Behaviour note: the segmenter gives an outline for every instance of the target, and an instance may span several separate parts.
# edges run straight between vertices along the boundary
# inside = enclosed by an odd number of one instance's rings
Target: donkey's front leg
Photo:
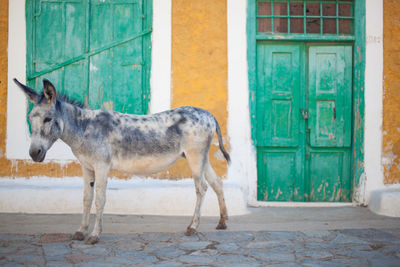
[[[96,244],[99,240],[99,236],[102,231],[102,225],[104,205],[105,205],[106,199],[107,176],[109,171],[109,166],[103,166],[95,169],[96,194],[95,204],[96,208],[96,216],[94,228],[88,239],[86,243],[89,244]]]
[[[85,234],[87,234],[89,223],[90,211],[92,203],[94,190],[94,172],[82,166],[83,175],[84,181],[84,185],[83,208],[83,212],[81,224],[79,229],[75,233],[72,238],[74,240],[84,240]]]

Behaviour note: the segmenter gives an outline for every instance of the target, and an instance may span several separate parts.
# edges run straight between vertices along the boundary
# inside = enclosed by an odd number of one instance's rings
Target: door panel
[[[261,146],[292,147],[298,146],[298,131],[300,118],[298,113],[299,107],[300,73],[300,47],[297,45],[260,45],[258,48],[259,57],[258,66],[258,77],[260,86],[257,95],[257,118],[258,128],[257,143]]]
[[[349,147],[351,143],[351,103],[350,105],[352,82],[351,64],[352,51],[351,46],[309,46],[309,80],[309,113],[310,145],[314,147]]]
[[[326,151],[322,152],[310,152],[310,196],[309,201],[315,201],[322,202],[326,201],[330,202],[345,201],[351,200],[347,196],[348,191],[347,184],[342,181],[350,179],[350,165],[351,161],[349,152],[346,151],[342,152],[335,152]]]
[[[274,151],[276,152],[260,151],[259,150],[258,165],[262,166],[259,170],[264,178],[259,186],[259,200],[270,201],[294,201],[295,187],[295,179],[297,170],[296,165],[296,153],[292,152]],[[285,169],[281,167],[285,165]]]

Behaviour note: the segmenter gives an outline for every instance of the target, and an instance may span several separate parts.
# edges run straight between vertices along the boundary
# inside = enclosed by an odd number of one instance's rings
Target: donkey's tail
[[[224,156],[228,163],[228,165],[231,161],[230,156],[226,150],[225,149],[223,145],[223,143],[221,131],[218,123],[216,119],[214,118],[215,119],[216,127],[216,132],[218,136],[219,143],[219,147]]]

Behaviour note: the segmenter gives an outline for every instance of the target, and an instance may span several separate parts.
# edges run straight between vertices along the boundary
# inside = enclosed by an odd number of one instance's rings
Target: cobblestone
[[[211,232],[199,233],[192,237],[187,237],[182,233],[149,233],[130,235],[105,235],[97,245],[87,245],[82,241],[73,241],[64,234],[28,235],[12,235],[4,234],[0,235],[0,266],[19,266],[23,265],[48,266],[160,266],[168,267],[183,266],[282,266],[400,266],[400,228],[394,229],[381,230],[375,229],[351,230],[296,231],[298,232],[273,231],[251,232],[247,231],[229,232]]]

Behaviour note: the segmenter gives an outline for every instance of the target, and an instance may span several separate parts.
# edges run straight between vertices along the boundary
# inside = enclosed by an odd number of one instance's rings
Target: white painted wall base
[[[370,198],[369,209],[374,212],[381,215],[396,217],[400,217],[400,184],[392,185],[380,190],[375,190],[370,193]]]
[[[152,179],[134,178],[129,180],[109,179],[107,190],[107,199],[104,212],[111,214],[135,214],[158,215],[193,215],[196,197],[194,183],[190,178],[178,181],[158,180]],[[21,178],[17,179],[4,178],[0,179],[0,212],[45,213],[82,213],[83,181],[81,177],[57,178],[35,177],[37,178],[25,179]],[[224,185],[225,198],[228,210],[228,215],[242,215],[247,213],[245,198],[240,186],[226,181]],[[202,207],[202,215],[211,216],[219,216],[219,210],[217,198],[210,186]],[[93,206],[92,213],[95,210]]]
[[[248,206],[251,207],[342,207],[357,206],[357,204],[352,202],[290,202],[270,201],[266,202],[262,201],[249,201]]]

